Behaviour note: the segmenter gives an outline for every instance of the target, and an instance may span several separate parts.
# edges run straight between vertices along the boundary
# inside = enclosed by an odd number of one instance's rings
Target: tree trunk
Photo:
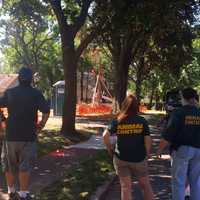
[[[155,110],[158,110],[159,104],[158,106],[159,98],[158,91],[156,89],[155,98]]]
[[[152,87],[150,98],[150,100],[148,108],[151,109],[153,105],[153,100],[155,91],[155,87]]]
[[[83,51],[94,38],[98,32],[96,28],[88,34],[86,34],[85,38],[75,50],[75,39],[77,34],[81,28],[84,24],[88,15],[89,8],[92,1],[90,0],[86,0],[82,1],[82,4],[80,9],[80,13],[75,19],[73,24],[69,24],[67,19],[69,18],[65,14],[65,8],[63,8],[61,1],[57,1],[49,0],[49,2],[57,18],[60,32],[63,58],[64,77],[65,81],[65,92],[64,97],[63,114],[63,118],[61,131],[64,135],[68,136],[71,134],[76,133],[75,128],[76,105],[77,97],[77,69],[78,61]]]
[[[114,105],[117,107],[113,108],[113,109],[117,111],[118,109],[119,108],[120,108],[123,101],[126,96],[127,87],[128,81],[128,75],[129,67],[130,63],[126,61],[128,60],[126,56],[122,56],[121,59],[119,56],[115,56],[114,60],[115,72],[115,76],[114,91]]]
[[[88,102],[88,93],[89,79],[89,70],[86,77],[86,93],[85,97],[86,95],[85,100],[87,104]]]
[[[80,93],[81,92],[80,96],[81,95],[80,99],[82,103],[83,99],[83,91],[84,87],[83,86],[84,77],[84,73],[81,69],[80,76],[80,91],[81,89]]]
[[[64,34],[61,34],[62,43],[63,61],[64,69],[65,89],[64,99],[63,112],[63,119],[61,131],[65,136],[68,136],[72,134],[76,133],[75,128],[76,105],[77,93],[77,68],[78,62],[75,58],[75,53],[74,44],[71,42],[67,42],[69,41],[73,41],[67,33],[62,33]]]
[[[136,97],[138,101],[139,105],[140,104],[141,98],[141,87],[142,81],[140,75],[138,78],[137,76],[136,85]]]
[[[141,90],[143,77],[144,67],[144,57],[142,56],[140,60],[139,64],[137,68],[136,79],[136,97],[138,101],[139,104],[141,100]]]

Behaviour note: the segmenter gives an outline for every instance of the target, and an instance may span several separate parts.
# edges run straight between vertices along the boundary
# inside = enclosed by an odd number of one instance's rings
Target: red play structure
[[[108,84],[106,82],[101,69],[100,68],[99,73],[96,73],[93,69],[93,73],[96,77],[96,82],[92,98],[92,102],[91,104],[81,103],[77,105],[77,111],[76,109],[77,115],[88,115],[107,114],[111,114],[112,112],[112,103],[113,97],[111,93],[108,88]],[[142,104],[139,108],[139,111],[142,112],[146,112],[147,110],[146,106],[142,106]],[[105,101],[108,103],[103,103]]]

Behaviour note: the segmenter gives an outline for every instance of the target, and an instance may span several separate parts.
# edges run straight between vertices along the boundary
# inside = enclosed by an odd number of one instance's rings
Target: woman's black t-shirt
[[[118,123],[118,121],[117,120],[113,120],[109,126],[108,129],[111,134],[116,134],[117,136],[117,140],[115,148],[115,155],[121,160],[122,160],[130,162],[140,162],[144,160],[146,156],[146,151],[144,143],[144,136],[150,135],[149,127],[147,121],[142,117],[138,115],[132,117],[128,117],[125,121]]]

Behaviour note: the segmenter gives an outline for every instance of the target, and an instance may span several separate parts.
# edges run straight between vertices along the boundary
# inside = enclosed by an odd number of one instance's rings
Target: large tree
[[[64,106],[63,110],[63,114],[62,133],[69,137],[71,134],[75,133],[75,122],[76,106],[77,70],[78,62],[83,51],[91,41],[94,37],[97,32],[97,29],[93,29],[93,30],[84,36],[86,37],[79,42],[81,43],[75,46],[75,41],[77,37],[77,33],[81,30],[87,19],[89,10],[92,0],[79,0],[81,1],[67,0],[63,1],[59,0],[47,0],[46,2],[50,4],[56,17],[58,22],[61,39],[62,52],[65,84]]]

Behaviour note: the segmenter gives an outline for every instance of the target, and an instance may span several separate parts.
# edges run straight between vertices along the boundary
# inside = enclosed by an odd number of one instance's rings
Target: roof
[[[65,85],[65,81],[63,80],[61,80],[57,82],[52,86],[64,86]]]
[[[16,74],[0,74],[0,94],[4,93],[6,89],[16,86],[18,82],[18,75]]]

